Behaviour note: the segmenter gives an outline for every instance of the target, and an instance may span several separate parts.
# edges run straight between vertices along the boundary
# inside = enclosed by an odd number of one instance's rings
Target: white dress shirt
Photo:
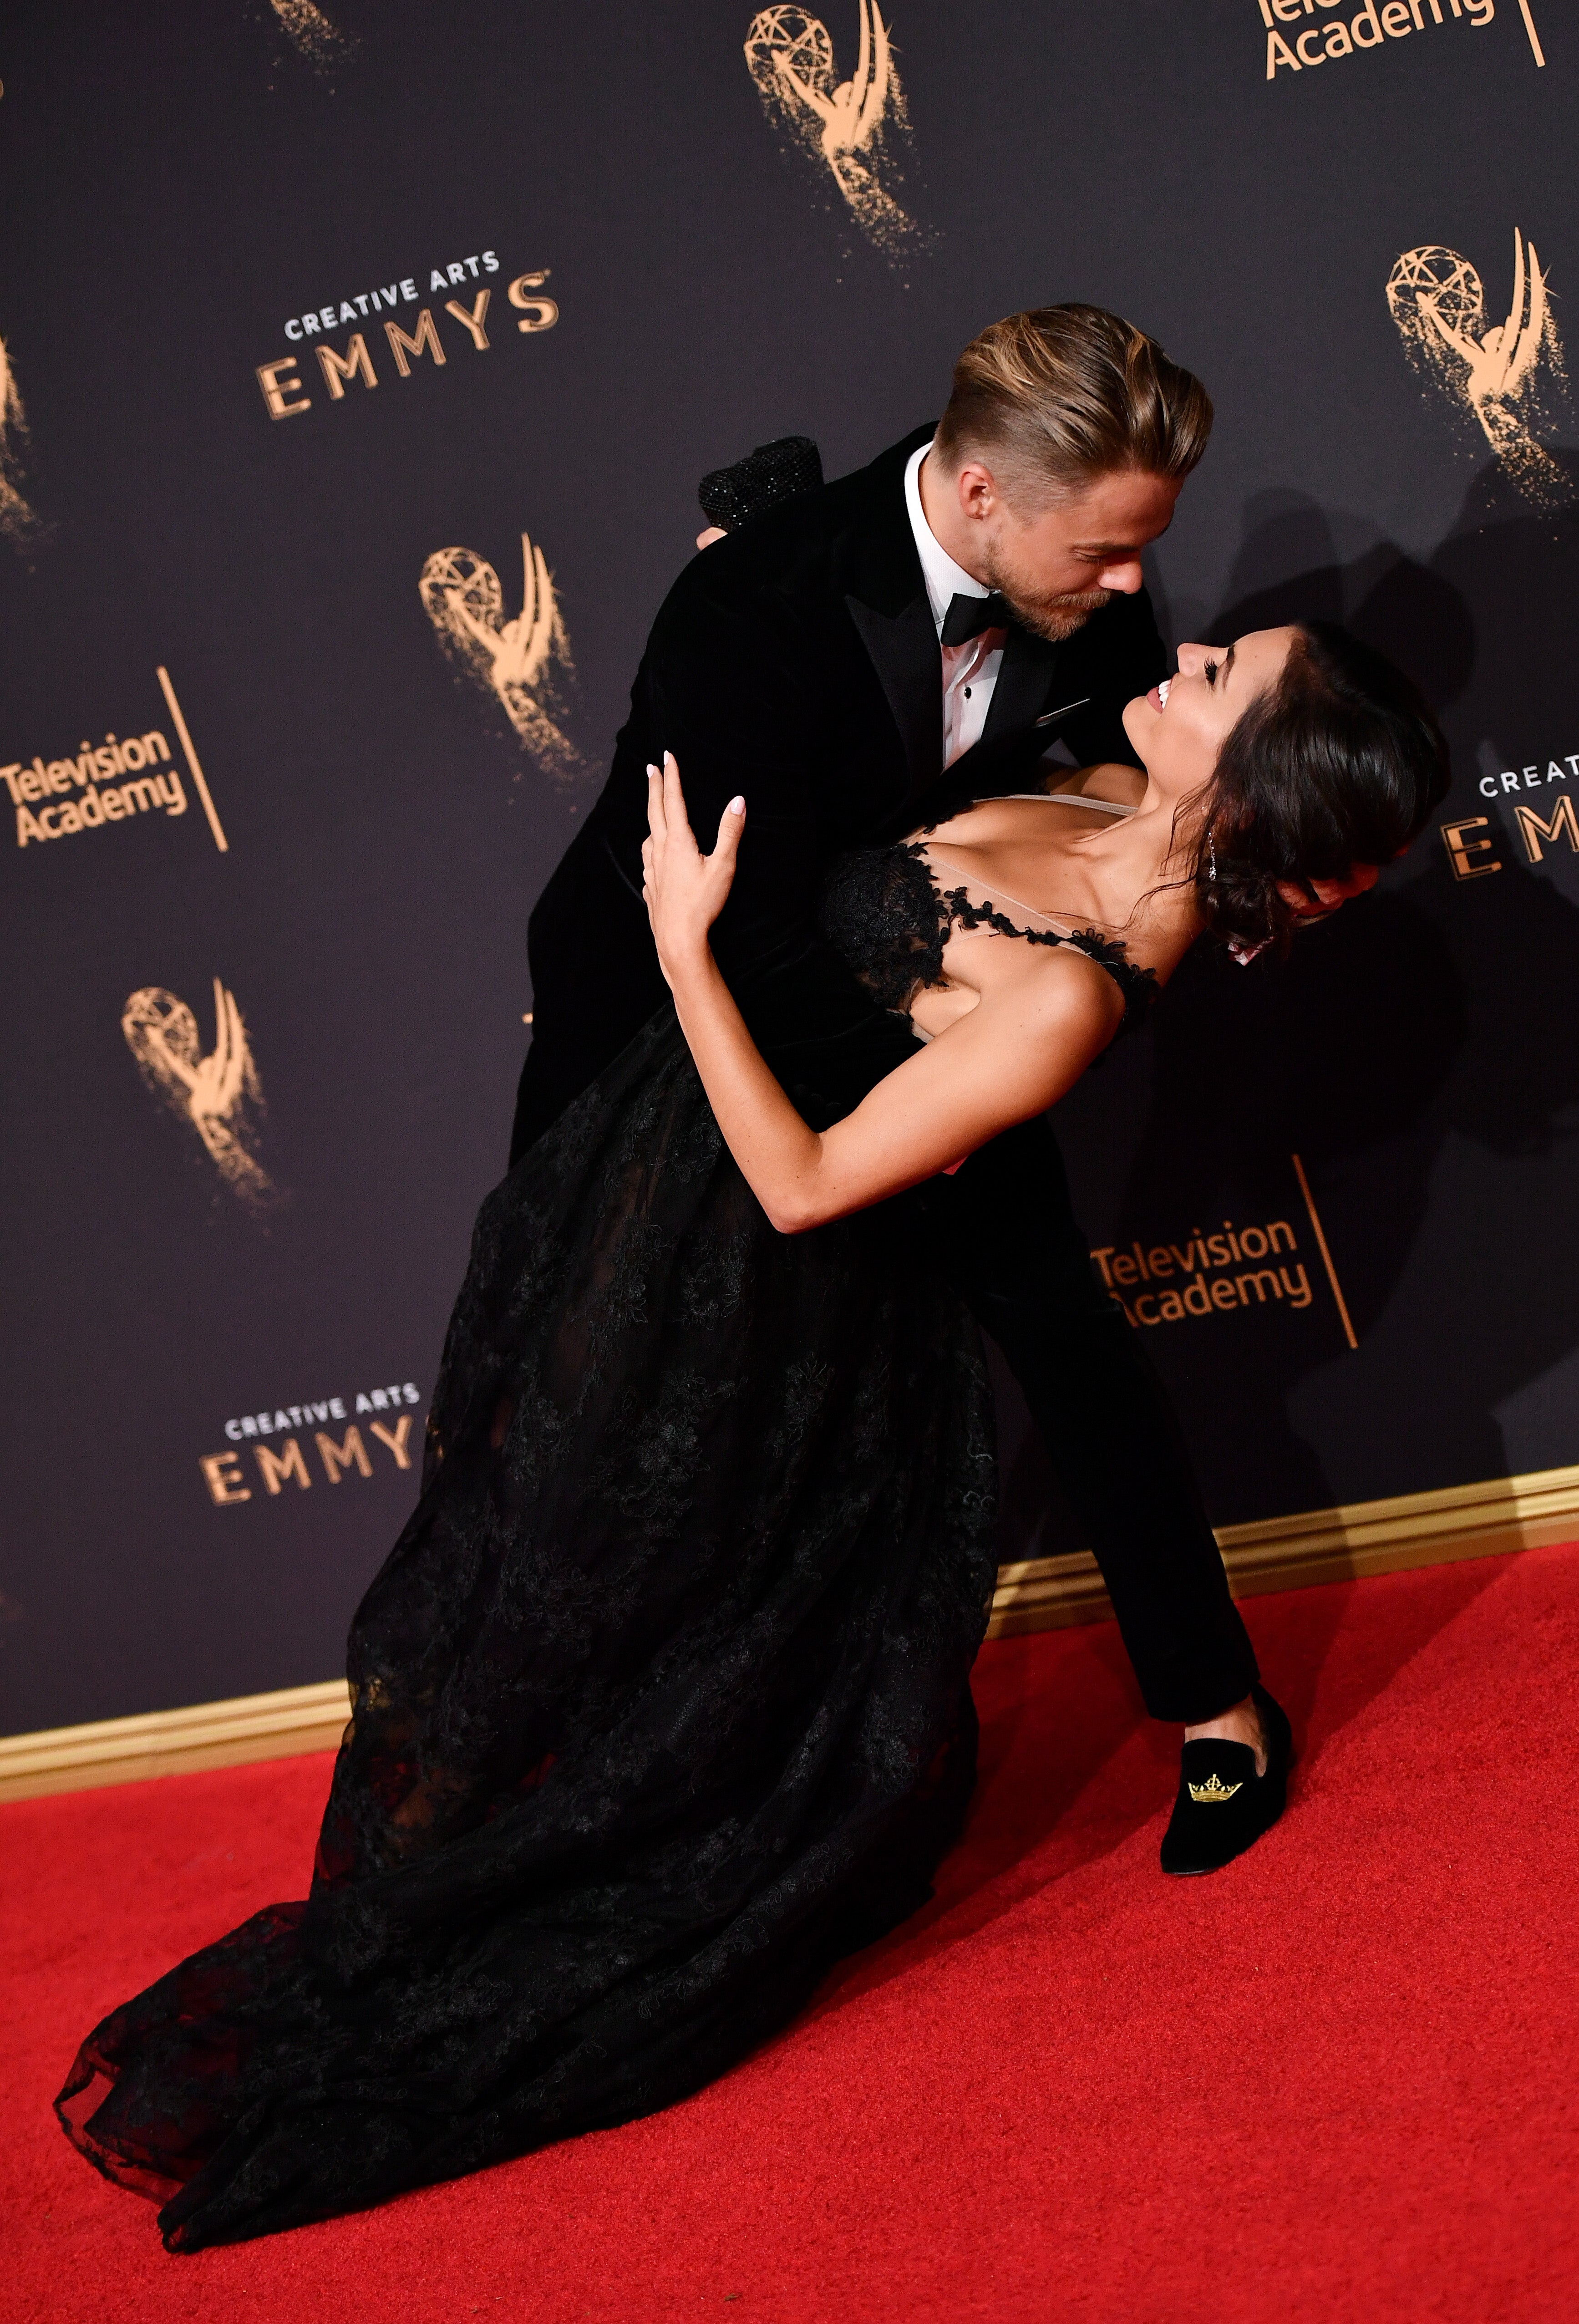
[[[946,769],[981,738],[1002,662],[1007,632],[999,626],[983,632],[959,647],[941,646],[943,701],[943,765]],[[988,588],[965,572],[939,544],[926,520],[920,498],[919,473],[929,445],[919,447],[908,461],[904,481],[907,507],[936,627],[939,634],[954,595],[990,595]]]

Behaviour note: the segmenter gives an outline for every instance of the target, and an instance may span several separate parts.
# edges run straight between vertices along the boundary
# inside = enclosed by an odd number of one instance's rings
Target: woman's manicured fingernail
[[[726,812],[735,815],[743,815],[745,808],[745,802],[743,797],[738,795],[728,803]]]

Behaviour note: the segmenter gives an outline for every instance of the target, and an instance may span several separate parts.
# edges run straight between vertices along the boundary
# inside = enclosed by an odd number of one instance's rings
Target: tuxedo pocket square
[[[1076,708],[1083,706],[1090,701],[1091,697],[1081,697],[1076,700],[1044,714],[1033,721],[1036,728],[1045,727],[1054,723]]]

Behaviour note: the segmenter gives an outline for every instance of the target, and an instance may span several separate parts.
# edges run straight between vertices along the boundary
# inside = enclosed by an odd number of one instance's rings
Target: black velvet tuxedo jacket
[[[877,1007],[816,928],[817,896],[829,862],[848,848],[896,839],[974,798],[1030,787],[1041,755],[1061,739],[1082,762],[1135,760],[1120,722],[1123,704],[1166,674],[1167,661],[1147,595],[1118,598],[1058,645],[1011,628],[982,741],[943,774],[941,655],[904,498],[904,466],[933,430],[924,427],[854,474],[775,508],[695,557],[679,576],[654,622],[605,788],[533,912],[528,931],[535,1028],[518,1104],[513,1160],[667,1000],[641,897],[648,764],[675,752],[697,840],[709,848],[726,801],[742,792],[749,808],[734,887],[712,936],[716,957],[763,1051],[808,1119],[836,1120],[911,1050],[903,1021]]]

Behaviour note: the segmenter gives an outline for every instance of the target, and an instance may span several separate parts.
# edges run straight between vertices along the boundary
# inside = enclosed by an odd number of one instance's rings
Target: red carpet
[[[328,1763],[301,1759],[0,1809],[9,2129],[0,2175],[8,2222],[0,2313],[28,2324],[342,2324],[486,2317],[662,2324],[714,2314],[797,2324],[903,2319],[1079,2319],[1079,2324],[1323,2324],[1371,2318],[1547,2324],[1579,2306],[1579,1546],[1252,1600],[1247,1611],[1270,1679],[1304,1745],[1288,1816],[1249,1858],[1214,1879],[1165,1883],[1155,1855],[1174,1777],[1168,1737],[1143,1722],[1111,1626],[992,1646],[979,1665],[986,1775],[971,1830],[927,1913],[835,1979],[808,2018],[722,2083],[671,2114],[274,2241],[171,2260],[158,2246],[151,2207],[101,2182],[56,2133],[46,2107],[78,2039],[106,2007],[260,1904],[302,1889]]]

